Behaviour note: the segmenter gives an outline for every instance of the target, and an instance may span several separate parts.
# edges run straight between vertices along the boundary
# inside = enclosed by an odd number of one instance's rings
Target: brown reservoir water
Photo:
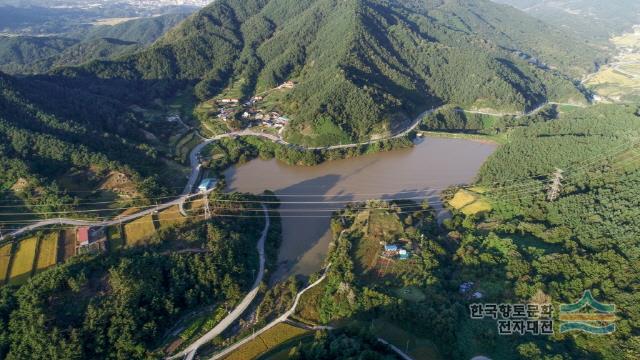
[[[472,183],[483,162],[496,150],[496,145],[469,140],[425,137],[412,148],[383,153],[378,153],[351,159],[332,161],[313,167],[290,166],[274,160],[253,160],[245,164],[231,168],[225,172],[229,191],[256,193],[271,190],[280,196],[283,238],[279,256],[279,268],[277,278],[293,274],[309,274],[320,269],[327,253],[331,236],[329,227],[332,212],[341,208],[350,202],[372,199],[414,199],[419,202],[426,198],[438,212],[439,219],[446,217],[439,195],[442,190],[452,185]]]

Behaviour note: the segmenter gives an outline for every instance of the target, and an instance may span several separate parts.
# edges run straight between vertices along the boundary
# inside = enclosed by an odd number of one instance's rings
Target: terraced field
[[[601,101],[608,102],[624,102],[640,96],[640,28],[636,28],[635,32],[612,38],[611,42],[618,48],[619,54],[611,63],[603,67],[596,73],[589,76],[585,79],[584,84],[590,88],[599,96]]]

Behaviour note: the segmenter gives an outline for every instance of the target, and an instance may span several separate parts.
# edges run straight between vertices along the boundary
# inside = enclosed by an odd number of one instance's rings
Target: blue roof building
[[[397,252],[398,250],[398,246],[394,245],[385,245],[384,248],[385,251],[390,252]]]
[[[204,192],[204,191],[208,191],[215,187],[215,186],[217,183],[217,181],[215,179],[211,178],[206,178],[208,179],[203,179],[198,187],[198,190]]]

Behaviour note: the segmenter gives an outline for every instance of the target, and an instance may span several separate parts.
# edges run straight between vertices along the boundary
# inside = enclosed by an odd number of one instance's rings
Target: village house
[[[78,227],[76,230],[76,253],[83,253],[89,251],[96,251],[103,250],[105,247],[107,238],[105,228],[103,227],[90,227]]]
[[[400,260],[405,260],[409,259],[410,254],[409,253],[406,249],[401,248],[397,245],[391,244],[392,245],[386,244],[388,245],[384,245],[384,256],[391,258],[395,258],[396,257]]]
[[[220,102],[224,104],[237,104],[241,101],[239,99],[235,98],[224,98],[226,99],[221,99]]]

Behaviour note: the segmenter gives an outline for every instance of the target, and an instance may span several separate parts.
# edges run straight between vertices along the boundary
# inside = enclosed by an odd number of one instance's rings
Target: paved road
[[[307,148],[297,145],[290,144],[280,137],[275,135],[259,132],[249,130],[245,130],[222,134],[204,140],[200,143],[191,151],[189,156],[191,169],[190,175],[181,196],[174,200],[158,206],[134,214],[108,221],[92,221],[64,218],[47,219],[22,228],[6,235],[14,237],[20,236],[26,233],[42,227],[60,225],[85,226],[109,226],[132,221],[153,213],[159,211],[178,205],[183,216],[187,216],[184,206],[185,201],[203,194],[191,194],[201,174],[200,154],[205,147],[213,142],[218,141],[224,138],[230,138],[246,136],[252,136],[261,137],[283,145],[291,146],[295,146],[302,149],[313,150],[323,150],[342,149],[372,144],[378,142],[405,136],[418,127],[420,123],[425,116],[438,110],[440,108],[435,108],[426,111],[416,117],[409,127],[398,133],[390,137],[358,143],[347,144],[324,147],[311,147]],[[535,109],[525,114],[518,115],[523,116],[530,115],[539,111],[547,105],[552,104],[574,106],[580,106],[578,105],[546,102]],[[494,115],[506,115],[504,114],[491,114]]]
[[[323,275],[317,280],[302,290],[298,293],[291,308],[282,315],[251,335],[222,350],[211,357],[210,360],[216,360],[224,358],[242,346],[254,340],[262,334],[279,324],[285,322],[290,323],[290,324],[311,330],[333,330],[334,328],[330,326],[309,326],[300,324],[294,321],[290,321],[288,318],[295,313],[296,309],[303,294],[312,288],[320,284],[326,277],[331,264],[329,264],[325,269]],[[395,346],[381,338],[377,338],[378,341],[386,345],[399,355],[403,360],[413,360],[411,357]],[[186,359],[191,360],[193,357]]]
[[[250,305],[256,296],[264,276],[265,264],[265,252],[264,247],[270,225],[270,219],[266,206],[262,205],[265,221],[265,225],[260,238],[257,244],[257,248],[259,255],[259,271],[250,291],[240,303],[219,323],[215,327],[182,351],[168,358],[169,359],[175,359],[183,357],[190,360],[195,356],[198,348],[211,341],[226,329],[242,315]]]
[[[134,214],[106,221],[94,221],[65,218],[58,218],[43,220],[10,233],[7,235],[14,237],[18,237],[26,233],[43,227],[59,225],[86,226],[110,226],[129,222],[156,212],[164,210],[173,206],[178,205],[186,200],[197,196],[201,196],[201,194],[182,195],[180,198],[174,200],[139,212]]]
[[[331,264],[329,264],[325,269],[324,274],[317,280],[298,293],[291,308],[282,315],[267,325],[250,336],[224,349],[213,356],[209,360],[217,360],[225,357],[243,345],[253,340],[265,332],[277,325],[287,320],[290,316],[294,314],[301,297],[305,292],[321,283],[326,277]]]
[[[510,116],[521,117],[530,116],[535,114],[539,112],[549,105],[569,106],[578,107],[585,107],[585,105],[581,105],[568,103],[552,102],[544,102],[535,108],[527,112],[511,113],[505,113],[497,112],[495,113],[482,111],[472,110],[468,110],[460,109],[456,111],[467,113],[495,116],[501,117],[502,116]]]

